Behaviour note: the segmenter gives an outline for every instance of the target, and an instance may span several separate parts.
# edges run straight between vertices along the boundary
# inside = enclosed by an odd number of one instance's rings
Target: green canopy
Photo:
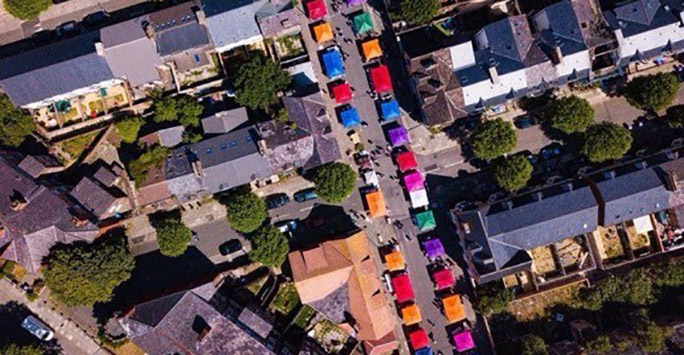
[[[427,230],[434,229],[436,226],[436,222],[433,214],[431,210],[428,210],[414,215],[414,222],[418,228],[420,232]]]
[[[373,21],[371,15],[366,12],[362,12],[362,13],[354,17],[353,21],[355,29],[356,29],[357,33],[362,34],[370,31],[374,29]]]

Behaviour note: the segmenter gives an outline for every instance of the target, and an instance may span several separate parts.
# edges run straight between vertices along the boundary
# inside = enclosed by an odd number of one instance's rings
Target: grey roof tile
[[[257,23],[256,14],[261,7],[269,1],[265,0],[235,0],[231,1],[215,0],[203,0],[203,7],[207,20],[207,26],[216,47],[218,48],[230,45],[256,36],[260,36],[261,32]]]
[[[201,122],[204,133],[211,134],[227,133],[235,129],[248,122],[249,118],[245,107],[240,107],[238,108],[219,112],[211,116],[202,119]]]
[[[84,177],[75,187],[70,194],[87,210],[99,218],[107,214],[110,208],[118,199],[112,195],[106,190],[88,177]]]
[[[211,43],[208,36],[206,27],[198,23],[191,23],[185,25],[169,29],[157,34],[156,36],[157,50],[162,57],[175,54],[181,52],[191,49],[207,46]]]

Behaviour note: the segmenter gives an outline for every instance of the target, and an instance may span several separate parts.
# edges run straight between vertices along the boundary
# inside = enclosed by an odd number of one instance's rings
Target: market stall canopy
[[[371,185],[377,187],[379,186],[379,182],[377,174],[374,170],[368,170],[363,173],[363,177],[364,181],[367,185]]]
[[[402,253],[398,250],[394,250],[394,251],[390,253],[385,255],[385,261],[387,268],[391,271],[399,271],[405,269],[405,261]]]
[[[425,248],[427,256],[432,259],[437,258],[444,255],[445,251],[442,243],[440,239],[435,238],[427,240],[423,243],[423,247]]]
[[[334,98],[337,104],[348,103],[352,98],[352,93],[351,88],[349,84],[345,82],[337,85],[333,86],[332,90]]]
[[[424,179],[421,173],[417,171],[413,171],[403,176],[404,185],[408,191],[414,191],[424,189]]]
[[[384,121],[389,121],[397,118],[401,116],[401,113],[398,101],[393,99],[392,100],[383,102],[380,105],[382,117]]]
[[[345,110],[340,112],[340,115],[342,123],[345,128],[350,128],[359,125],[361,121],[360,117],[356,108],[350,107]]]
[[[455,279],[451,270],[452,269],[442,269],[433,273],[433,278],[439,290],[445,289],[453,286],[455,282]]]
[[[373,21],[371,16],[368,12],[364,12],[355,16],[353,20],[355,30],[359,34],[363,34],[367,32],[372,31],[374,27]]]
[[[449,324],[460,321],[465,319],[466,317],[465,311],[462,303],[460,295],[453,295],[443,299],[443,305],[446,316]]]
[[[396,147],[409,142],[409,136],[407,130],[403,126],[399,126],[389,130],[388,133],[392,146]]]
[[[416,351],[415,350],[415,355],[434,355],[433,349],[431,347],[428,347],[420,349]]]
[[[392,286],[394,289],[399,303],[410,301],[414,299],[414,293],[411,282],[410,277],[405,273],[396,276],[392,278]]]
[[[453,337],[454,343],[458,352],[464,352],[475,348],[476,346],[472,336],[472,332],[469,328],[468,330],[462,331],[457,330],[452,333]]]
[[[371,39],[362,43],[362,51],[364,55],[365,60],[368,61],[377,58],[381,57],[383,53],[380,44],[379,39],[375,38],[376,39]]]
[[[411,191],[410,190],[409,195],[410,199],[412,208],[415,208],[413,209],[424,207],[429,205],[429,202],[427,192],[425,189],[419,189],[421,190]]]
[[[327,9],[324,0],[310,0],[307,4],[307,8],[310,20],[317,20],[323,18],[327,15]]]
[[[412,304],[402,308],[401,311],[403,320],[406,325],[410,325],[418,323],[423,320],[418,305]]]
[[[366,194],[365,196],[369,211],[369,215],[372,217],[381,217],[387,215],[387,210],[384,198],[382,192],[379,190],[377,190]]]
[[[407,151],[401,153],[397,155],[397,163],[401,172],[405,172],[417,168],[418,165],[416,160],[415,155],[412,151]]]
[[[329,78],[334,78],[339,76],[344,75],[345,72],[343,64],[341,55],[338,49],[333,48],[328,50],[322,55],[323,63],[325,68],[326,74]]]
[[[653,230],[653,224],[651,220],[650,215],[645,215],[647,216],[644,216],[633,219],[633,222],[637,233],[640,234],[645,234]]]
[[[388,69],[386,65],[380,65],[369,70],[373,86],[375,91],[379,93],[383,93],[392,91],[392,84],[390,75]]]
[[[411,345],[414,351],[429,346],[429,340],[427,332],[421,328],[417,328],[416,330],[412,331],[409,335]]]
[[[436,222],[433,214],[431,210],[428,210],[414,215],[413,219],[420,232],[427,230],[436,228]]]
[[[361,4],[366,0],[347,0],[348,7],[349,6],[353,6]]]
[[[313,28],[316,41],[320,44],[333,40],[334,36],[333,31],[331,25],[327,22],[317,25]]]

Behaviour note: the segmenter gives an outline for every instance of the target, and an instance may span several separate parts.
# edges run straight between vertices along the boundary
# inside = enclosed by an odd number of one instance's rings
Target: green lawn
[[[80,156],[85,150],[93,141],[96,137],[99,132],[94,132],[89,134],[83,135],[70,140],[59,143],[58,144],[62,150],[69,154],[71,160],[77,160]]]
[[[316,313],[314,309],[307,305],[304,305],[299,313],[293,322],[294,324],[302,329],[306,330],[309,325],[310,321],[312,320]]]
[[[273,300],[270,305],[271,310],[277,311],[283,314],[283,315],[287,315],[295,309],[299,303],[299,298],[295,287],[292,282],[285,282],[280,285],[278,292]]]

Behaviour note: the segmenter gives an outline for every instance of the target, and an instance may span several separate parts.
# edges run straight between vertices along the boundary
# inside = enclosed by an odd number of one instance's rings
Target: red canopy
[[[307,4],[308,13],[311,20],[317,20],[323,18],[327,15],[327,9],[324,0],[310,0]]]
[[[450,269],[443,269],[433,273],[434,280],[437,285],[438,289],[443,289],[448,288],[454,285],[455,281],[453,274]]]
[[[413,169],[417,168],[417,162],[414,153],[411,151],[407,151],[401,153],[397,155],[397,163],[401,172],[404,172]]]
[[[410,301],[414,299],[414,293],[411,282],[410,277],[406,274],[402,274],[392,278],[392,285],[394,289],[399,303]]]
[[[351,101],[352,97],[352,93],[350,85],[347,83],[340,83],[342,84],[335,85],[332,89],[333,95],[335,100],[337,104],[342,104]]]
[[[421,349],[429,345],[429,340],[427,332],[423,328],[419,328],[409,334],[411,345],[414,351]]]
[[[379,93],[389,92],[392,91],[392,84],[390,75],[388,69],[386,65],[381,65],[371,69],[370,73],[374,88],[375,91]]]

